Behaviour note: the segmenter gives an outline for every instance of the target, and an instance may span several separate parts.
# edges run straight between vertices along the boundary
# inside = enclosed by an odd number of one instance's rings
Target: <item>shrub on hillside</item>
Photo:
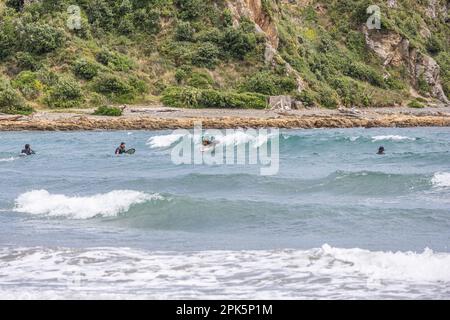
[[[213,27],[214,28],[209,28],[205,30],[203,30],[199,32],[195,35],[195,40],[199,42],[210,42],[220,46],[223,37],[223,33],[217,28]]]
[[[326,87],[323,87],[318,90],[317,100],[318,98],[318,103],[325,108],[334,109],[338,106],[339,100],[337,95],[335,91]]]
[[[63,46],[64,40],[64,34],[63,30],[59,29],[47,24],[33,22],[22,25],[19,31],[19,40],[20,46],[23,50],[31,53],[40,54],[47,53],[52,51]]]
[[[235,29],[231,27],[224,32],[223,37],[221,41],[221,45],[226,52],[234,58],[239,59],[243,59],[247,53],[253,51],[256,47],[256,36],[252,33],[247,33],[240,29]]]
[[[186,84],[189,86],[201,89],[208,89],[212,87],[214,83],[214,81],[210,75],[206,73],[200,72],[193,72],[190,74],[191,75],[186,77]]]
[[[46,68],[42,68],[37,71],[37,75],[39,80],[45,85],[49,87],[57,86],[55,85],[59,82],[59,78],[58,74],[54,71],[50,70]]]
[[[105,74],[98,77],[95,82],[94,87],[95,91],[102,94],[106,96],[111,100],[115,102],[122,103],[129,103],[134,101],[137,95],[137,91],[129,82],[122,79],[114,75]]]
[[[344,70],[344,74],[353,78],[360,80],[365,81],[375,86],[382,88],[386,86],[382,75],[372,68],[362,63],[358,62],[350,62]]]
[[[178,7],[179,11],[179,15],[181,19],[190,20],[194,19],[198,17],[202,14],[203,10],[203,0],[174,0],[174,4]]]
[[[268,95],[276,95],[289,94],[297,88],[297,81],[289,77],[284,76],[280,76],[267,71],[265,72],[260,72],[254,75],[247,79],[243,85],[244,91],[253,92]]]
[[[160,47],[160,52],[166,56],[167,58],[171,59],[176,66],[188,65],[192,63],[193,56],[195,55],[195,51],[192,49],[192,45],[188,45],[184,42],[169,41],[165,43]]]
[[[450,53],[446,52],[442,52],[435,58],[438,63],[441,69],[440,76],[441,74],[441,80],[443,89],[446,96],[450,98]]]
[[[131,35],[135,30],[134,24],[133,21],[133,16],[130,14],[126,14],[120,18],[117,23],[117,27],[116,29],[120,34],[125,35]]]
[[[256,93],[250,93],[246,92],[242,93],[236,93],[232,92],[225,95],[225,107],[231,108],[254,109],[265,109],[267,106],[267,97],[264,95]]]
[[[177,24],[175,31],[175,39],[179,41],[192,41],[194,36],[195,31],[194,29],[189,22],[181,21]]]
[[[419,93],[423,95],[428,95],[430,91],[430,86],[425,77],[424,73],[421,73],[417,80],[417,85]]]
[[[12,86],[17,89],[19,89],[23,96],[28,99],[36,99],[41,93],[43,89],[43,85],[38,79],[36,73],[29,71],[24,71],[19,73],[16,78],[12,82]]]
[[[114,70],[119,71],[127,71],[133,68],[133,62],[126,56],[117,52],[113,52],[105,49],[96,54],[96,60],[102,64],[111,68]]]
[[[218,48],[215,44],[208,42],[201,44],[195,53],[192,59],[193,64],[200,67],[204,67],[212,69],[217,65],[219,58],[218,60],[219,54],[219,50]]]
[[[78,83],[74,80],[70,78],[60,78],[56,84],[56,85],[51,88],[48,94],[45,99],[46,104],[51,108],[70,108],[79,107],[83,101],[83,97],[81,88]]]
[[[406,86],[405,85],[403,81],[394,77],[391,76],[384,79],[385,84],[388,89],[396,90],[400,90],[405,89]]]
[[[343,105],[348,106],[362,106],[366,107],[370,105],[370,100],[368,96],[365,92],[363,87],[356,81],[350,78],[344,77],[334,78],[331,82],[331,86],[336,90]]]
[[[267,96],[255,93],[246,93],[226,92],[210,89],[203,90],[189,87],[170,87],[164,91],[162,101],[165,105],[173,107],[204,108],[242,108],[263,109],[267,107]]]
[[[174,76],[175,79],[178,84],[182,84],[188,78],[188,74],[189,74],[187,70],[183,68],[178,68],[175,73]]]
[[[200,96],[201,92],[199,89],[187,87],[170,87],[165,89],[162,95],[161,101],[162,101],[164,105],[172,107],[183,108],[198,108],[199,106],[198,100]]]
[[[15,47],[15,43],[16,41],[15,36],[14,27],[12,24],[7,21],[2,21],[2,17],[0,17],[0,60],[5,58],[10,55],[13,51]]]
[[[143,94],[148,92],[149,88],[146,82],[134,76],[132,76],[128,79],[128,83],[133,89],[137,94]]]
[[[82,58],[77,60],[74,64],[73,69],[74,74],[79,78],[87,80],[90,80],[94,78],[98,73],[98,65],[88,60]]]
[[[408,107],[413,108],[424,108],[425,106],[422,102],[418,101],[418,99],[414,100],[413,100],[408,103]]]
[[[5,2],[6,6],[7,6],[16,10],[17,11],[21,11],[23,9],[24,5],[24,0],[6,0]]]
[[[160,12],[151,8],[151,5],[146,8],[137,10],[134,14],[134,20],[135,28],[144,32],[148,34],[155,34],[159,32],[161,27],[160,26]]]
[[[354,52],[360,55],[362,55],[366,53],[366,46],[365,39],[363,33],[356,31],[351,30],[353,31],[349,31],[346,35],[345,41],[348,48]]]
[[[115,25],[115,18],[114,14],[113,9],[110,2],[106,0],[97,0],[96,2],[92,1],[88,2],[85,6],[85,11],[87,14],[89,23],[95,27],[93,28],[101,28],[107,30],[112,30]]]
[[[122,111],[120,108],[114,107],[110,107],[103,105],[105,106],[101,106],[96,109],[93,114],[95,115],[108,116],[120,116],[122,115]]]
[[[31,54],[27,52],[17,52],[15,56],[15,60],[18,68],[23,71],[28,70],[32,71],[36,71],[41,67],[41,63]]]
[[[429,37],[426,44],[426,48],[429,53],[433,55],[439,54],[440,52],[444,50],[445,47],[441,40],[435,35],[433,35]]]
[[[0,113],[15,114],[30,114],[33,110],[32,108],[26,105],[24,100],[17,91],[13,89],[8,81],[0,78]]]
[[[296,94],[296,99],[302,102],[304,106],[309,107],[314,107],[316,104],[317,97],[315,93],[312,91],[308,89],[303,89],[297,96]]]
[[[231,27],[233,24],[233,14],[230,9],[226,8],[222,13],[222,26],[225,27]]]

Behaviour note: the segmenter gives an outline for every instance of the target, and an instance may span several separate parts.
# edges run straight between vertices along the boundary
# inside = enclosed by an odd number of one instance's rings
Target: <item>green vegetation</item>
[[[12,82],[12,86],[20,91],[24,97],[30,100],[38,98],[41,94],[43,90],[43,85],[39,79],[38,80],[37,74],[31,71],[24,71],[19,73],[16,78]]]
[[[70,108],[79,107],[83,101],[83,97],[80,85],[73,79],[68,77],[58,79],[55,85],[49,90],[48,94],[44,99],[46,104],[51,108]]]
[[[74,62],[73,71],[76,76],[81,79],[90,80],[94,78],[98,73],[99,67],[94,63],[85,59],[80,59]]]
[[[242,88],[244,91],[253,92],[259,93],[267,95],[278,95],[295,92],[298,85],[297,84],[296,80],[286,76],[281,76],[267,71],[263,71],[251,76],[244,81]]]
[[[113,116],[117,117],[122,115],[122,111],[120,108],[114,107],[110,107],[103,105],[105,106],[101,106],[96,109],[93,114],[95,115],[108,116]]]
[[[267,96],[256,93],[250,93],[246,92],[242,93],[232,92],[224,92],[211,89],[205,89],[205,90],[187,87],[171,87],[163,92],[162,102],[167,105],[173,107],[205,108],[236,108],[259,109],[264,109],[267,105]]]
[[[446,96],[450,95],[450,72],[449,27],[443,14],[434,19],[427,16],[428,1],[398,0],[396,8],[388,8],[386,1],[353,0],[332,0],[325,2],[313,1],[307,6],[297,6],[281,1],[261,0],[262,14],[256,19],[264,29],[276,30],[276,35],[270,34],[270,40],[277,38],[278,46],[273,61],[265,62],[266,38],[248,17],[238,16],[228,6],[236,3],[225,0],[87,0],[79,1],[81,28],[72,30],[66,25],[70,14],[66,10],[74,2],[67,0],[42,0],[24,4],[18,0],[0,1],[0,67],[2,74],[1,100],[0,112],[30,112],[31,108],[55,108],[96,107],[118,103],[146,103],[160,100],[168,105],[182,107],[265,108],[267,95],[291,95],[307,106],[335,108],[340,105],[368,107],[400,104],[411,100],[409,94],[411,83],[408,69],[403,66],[383,67],[382,61],[367,48],[361,28],[368,18],[366,10],[370,4],[379,4],[382,14],[382,30],[378,31],[379,35],[395,32],[406,38],[417,51],[431,56],[440,64],[442,85]],[[431,89],[422,75],[415,84],[415,89],[423,96],[429,96]],[[298,76],[302,79],[303,91],[299,92]],[[445,1],[439,0],[436,5],[443,6]]]
[[[7,80],[0,78],[0,112],[10,114],[30,114],[33,110],[32,108],[26,105],[24,100],[18,92],[12,88],[10,84]]]
[[[417,99],[415,100],[413,100],[408,103],[408,107],[413,108],[424,108],[425,106],[425,104],[424,104]]]

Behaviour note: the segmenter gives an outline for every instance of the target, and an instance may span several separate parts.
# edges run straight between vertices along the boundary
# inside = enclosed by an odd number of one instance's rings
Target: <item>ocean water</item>
[[[391,299],[450,299],[450,128],[379,128],[375,129],[347,129],[287,130],[280,133],[280,172],[273,176],[260,176],[259,166],[241,165],[174,165],[171,160],[171,149],[181,138],[169,131],[65,132],[0,132],[0,298],[51,299],[66,298],[145,299],[184,298]],[[248,143],[259,146],[263,143],[241,134],[221,141],[227,145]],[[138,150],[134,156],[113,156],[114,149],[122,141]],[[18,153],[25,143],[31,143],[38,155],[19,158]],[[375,155],[380,144],[386,148],[386,156]]]

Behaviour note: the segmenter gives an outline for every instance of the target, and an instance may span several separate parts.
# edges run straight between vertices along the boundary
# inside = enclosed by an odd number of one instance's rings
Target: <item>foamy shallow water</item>
[[[170,131],[144,132],[0,133],[4,150],[0,150],[0,265],[0,298],[89,299],[237,298],[374,299],[450,299],[450,160],[450,129],[446,128],[313,130],[286,130],[280,138],[280,172],[275,176],[259,176],[259,167],[238,166],[174,165],[170,159],[171,148],[184,136]],[[237,131],[230,137],[217,137],[218,145],[258,147],[269,139],[268,135],[257,137]],[[115,157],[113,153],[116,145],[122,141],[138,150],[134,156]],[[24,143],[31,143],[38,154],[32,157],[18,157],[17,152]],[[386,155],[380,157],[375,154],[381,144],[386,148]]]
[[[320,248],[308,250],[220,251],[208,251],[184,253],[168,252],[148,252],[124,248],[94,248],[87,250],[27,248],[3,249],[0,253],[1,296],[8,299],[21,298],[46,298],[50,299],[69,298],[102,298],[109,299],[132,298],[167,299],[212,299],[272,299],[295,298],[310,299],[409,298],[447,298],[450,293],[450,254],[434,253],[428,249],[421,253],[405,252],[374,252],[358,249],[339,249],[324,245]],[[20,281],[21,291],[15,288]],[[36,264],[41,264],[37,272]]]

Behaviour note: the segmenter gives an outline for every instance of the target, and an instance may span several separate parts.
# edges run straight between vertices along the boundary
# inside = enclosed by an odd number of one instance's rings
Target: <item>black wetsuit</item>
[[[21,154],[32,155],[36,153],[30,148],[28,149],[23,149],[21,153],[23,153]]]
[[[125,148],[122,148],[118,147],[115,152],[116,156],[118,153],[119,155],[122,154],[126,153],[126,152]]]

